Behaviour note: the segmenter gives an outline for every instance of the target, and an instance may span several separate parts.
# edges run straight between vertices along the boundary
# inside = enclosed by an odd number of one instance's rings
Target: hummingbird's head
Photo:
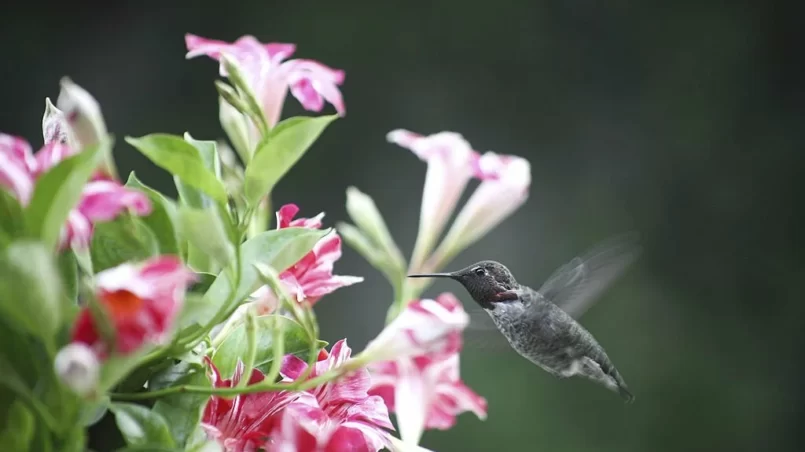
[[[408,277],[443,277],[452,279],[462,284],[476,302],[486,309],[491,309],[495,303],[516,300],[517,296],[512,290],[517,288],[517,283],[514,277],[507,267],[496,261],[487,260],[479,262],[457,271],[448,273],[415,274]]]

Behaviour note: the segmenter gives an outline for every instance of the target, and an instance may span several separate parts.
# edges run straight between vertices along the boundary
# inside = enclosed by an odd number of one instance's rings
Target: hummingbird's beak
[[[454,275],[451,273],[428,273],[424,274],[414,274],[406,275],[410,278],[437,278],[441,277],[442,278],[454,278]]]

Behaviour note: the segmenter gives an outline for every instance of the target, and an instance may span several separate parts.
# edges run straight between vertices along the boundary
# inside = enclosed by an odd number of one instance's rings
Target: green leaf
[[[148,226],[155,235],[159,248],[160,254],[172,254],[176,255],[180,254],[179,241],[177,233],[177,209],[175,203],[158,192],[142,183],[136,176],[132,171],[125,186],[139,190],[148,196],[152,205],[152,212],[147,216],[139,218]]]
[[[18,241],[8,246],[2,254],[0,261],[0,311],[13,324],[50,342],[61,327],[63,293],[59,270],[51,254],[41,243],[28,241]]]
[[[32,440],[36,424],[35,417],[24,404],[20,400],[16,400],[11,406],[5,421],[5,426],[0,433],[0,442],[5,450],[16,451],[21,451],[30,450],[29,447]]]
[[[112,403],[109,408],[115,416],[117,425],[127,444],[131,446],[141,446],[146,445],[150,446],[177,447],[169,431],[167,422],[163,416],[143,406],[130,403]]]
[[[155,233],[139,218],[130,214],[124,214],[111,221],[103,223],[96,223],[93,235],[90,250],[94,272],[99,272],[130,261],[140,261],[159,254],[159,245]]]
[[[217,304],[212,303],[208,298],[202,295],[194,293],[187,293],[184,302],[182,309],[176,322],[177,337],[181,338],[188,334],[187,328],[193,328],[194,325],[200,326],[215,315],[219,308]]]
[[[78,266],[75,254],[69,250],[61,253],[58,257],[58,265],[66,296],[71,303],[76,303],[78,294]]]
[[[232,225],[225,225],[223,221],[228,221],[228,218],[222,219],[218,209],[211,208],[207,209],[196,209],[189,207],[183,206],[179,209],[182,228],[182,235],[196,248],[209,257],[213,259],[221,266],[227,265],[234,256],[234,247],[229,237],[228,230]],[[190,265],[194,270],[201,271],[211,270],[207,268],[200,268],[191,261]]]
[[[25,211],[26,225],[32,236],[41,238],[46,245],[51,249],[55,248],[59,240],[61,230],[65,223],[69,213],[76,205],[80,199],[84,187],[103,156],[102,147],[109,145],[105,142],[98,145],[92,146],[81,152],[63,160],[40,177],[37,182],[30,202]]]
[[[203,409],[208,397],[200,394],[177,394],[159,399],[153,407],[153,411],[161,415],[166,419],[170,419],[169,429],[175,442],[182,449],[201,420]],[[185,370],[178,379],[173,380],[170,385],[189,385],[209,387],[211,384],[204,371],[199,365],[189,371]]]
[[[3,220],[0,223],[0,246],[3,242],[10,243],[15,239],[25,236],[26,230],[24,211],[19,202],[8,192],[0,187],[0,216]]]
[[[311,344],[303,327],[295,321],[287,317],[276,315],[266,315],[256,317],[258,345],[254,367],[266,373],[274,357],[273,352],[273,337],[272,330],[277,322],[281,322],[284,334],[284,342],[285,354],[299,354],[306,353],[311,349]],[[247,349],[247,337],[245,324],[241,324],[229,332],[213,355],[213,362],[223,377],[228,378],[232,375],[238,360],[243,360]]]
[[[287,228],[277,230],[265,231],[244,242],[241,246],[241,261],[242,269],[241,278],[235,292],[235,300],[243,300],[259,287],[260,280],[259,275],[253,264],[260,263],[267,265],[281,272],[293,265],[306,255],[321,238],[331,231],[331,229],[323,230],[300,228]],[[214,305],[219,306],[229,298],[232,292],[231,286],[225,272],[221,273],[204,296]]]
[[[173,174],[182,182],[203,192],[217,202],[224,205],[227,201],[227,195],[223,184],[207,166],[201,152],[192,144],[175,135],[163,134],[151,134],[139,138],[127,137],[126,141],[136,148],[158,166]]]
[[[275,126],[262,141],[258,146],[252,159],[245,170],[245,195],[249,205],[256,205],[261,198],[268,194],[274,186],[304,154],[331,122],[339,116],[331,115],[316,117],[297,117],[286,119]]]

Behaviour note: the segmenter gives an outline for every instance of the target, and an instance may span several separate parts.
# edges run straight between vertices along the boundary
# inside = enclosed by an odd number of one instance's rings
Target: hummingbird
[[[507,267],[498,261],[484,260],[457,271],[444,273],[410,274],[414,278],[436,277],[453,279],[463,285],[475,302],[483,308],[510,345],[517,353],[556,377],[563,378],[574,376],[585,377],[618,393],[629,404],[635,399],[624,380],[604,350],[591,333],[573,318],[582,314],[596,297],[638,255],[638,248],[634,244],[634,236],[621,236],[600,245],[556,270],[538,290],[519,283]]]

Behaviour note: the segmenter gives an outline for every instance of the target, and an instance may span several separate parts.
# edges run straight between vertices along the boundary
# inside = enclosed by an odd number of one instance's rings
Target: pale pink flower
[[[112,220],[127,210],[139,216],[148,215],[151,211],[151,202],[145,194],[127,187],[97,171],[92,179],[83,187],[81,200],[68,215],[67,220],[60,233],[59,248],[64,249],[70,246],[85,248],[90,244],[94,223]],[[29,203],[37,179],[63,160],[75,154],[74,149],[58,141],[58,133],[53,138],[57,141],[48,142],[34,155],[29,144],[23,139],[0,133],[0,184],[10,191],[24,207]]]
[[[478,155],[462,135],[452,132],[442,132],[424,136],[401,128],[387,133],[387,140],[411,150],[428,165],[423,191],[417,239],[411,261],[410,270],[415,272],[420,270],[443,230],[468,182],[475,173],[477,165]]]
[[[272,437],[269,451],[327,452],[336,451],[375,452],[389,445],[389,430],[393,429],[386,407],[381,397],[367,394],[372,384],[369,373],[365,368],[351,372],[338,380],[329,382],[304,393],[286,408],[279,431]],[[334,344],[329,355],[318,361],[310,374],[312,378],[343,365],[350,359],[351,351],[344,339]],[[307,364],[295,356],[289,355],[284,358],[281,373],[286,381],[296,381],[307,368]]]
[[[337,233],[332,232],[320,240],[309,253],[292,266],[280,273],[280,277],[289,293],[299,301],[305,300],[311,303],[315,303],[322,297],[340,288],[364,281],[362,277],[353,276],[333,275],[334,264],[341,256],[341,238]],[[286,204],[280,208],[277,214],[277,229],[292,227],[318,229],[322,227],[323,212],[311,218],[294,218],[300,209],[295,204]],[[258,306],[268,307],[277,305],[276,296],[268,287],[262,287],[252,294],[252,298],[256,298]]]
[[[137,264],[127,263],[103,271],[95,275],[96,289],[96,297],[105,310],[115,333],[115,344],[106,343],[88,307],[84,307],[78,315],[72,330],[72,342],[87,344],[102,358],[106,358],[113,351],[120,354],[128,354],[137,350],[147,343],[160,343],[169,335],[175,319],[182,306],[187,286],[195,280],[195,274],[182,264],[182,260],[175,256],[159,256]]]
[[[289,404],[298,399],[301,393],[282,391],[268,391],[264,392],[238,395],[233,398],[212,396],[205,407],[201,422],[202,427],[209,438],[215,440],[223,447],[225,452],[253,452],[266,447],[271,436],[279,427],[283,411]],[[224,388],[236,386],[243,377],[244,365],[239,360],[231,379],[222,379],[218,370],[207,357],[206,361],[210,370],[208,374],[213,387]],[[265,375],[257,369],[253,369],[248,381],[250,386],[264,381]]]
[[[448,354],[456,352],[461,348],[461,333],[469,323],[469,316],[464,310],[460,301],[452,293],[443,293],[435,299],[423,299],[412,302],[374,339],[369,343],[363,353],[370,357],[375,362],[415,356],[431,353]]]
[[[322,111],[325,101],[332,104],[340,115],[345,115],[345,107],[338,85],[343,84],[345,73],[341,70],[333,69],[315,61],[303,59],[285,60],[295,52],[295,45],[284,43],[260,43],[254,36],[244,35],[232,43],[204,38],[186,33],[185,40],[188,51],[186,58],[190,59],[200,55],[206,55],[220,62],[224,54],[233,59],[240,67],[248,84],[254,93],[264,112],[270,127],[274,126],[279,120],[286,95],[289,89],[307,111]],[[227,76],[226,71],[221,61],[220,75]]]
[[[401,436],[404,441],[414,444],[418,443],[424,429],[432,429],[447,430],[455,424],[457,415],[467,411],[473,412],[482,420],[486,418],[487,404],[485,399],[474,392],[461,381],[459,369],[459,353],[455,352],[450,354],[430,354],[373,364],[370,368],[373,384],[369,394],[381,395],[389,410],[396,413]]]
[[[530,163],[524,158],[487,152],[476,161],[476,173],[484,175],[485,179],[475,191],[459,213],[443,241],[434,254],[434,262],[429,262],[424,270],[431,271],[446,262],[436,262],[465,248],[481,238],[515,211],[526,201],[531,181]]]

